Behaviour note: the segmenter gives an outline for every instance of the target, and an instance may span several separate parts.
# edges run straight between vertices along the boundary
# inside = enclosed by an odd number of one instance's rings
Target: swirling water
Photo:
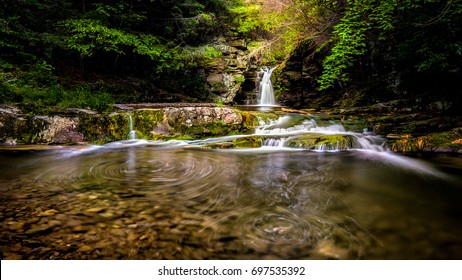
[[[379,149],[360,148],[333,152],[286,148],[280,146],[249,149],[202,149],[203,142],[129,140],[96,147],[54,149],[45,151],[4,150],[0,152],[1,234],[2,259],[22,258],[27,259],[453,259],[462,257],[462,187],[461,180],[462,158],[455,156],[441,156],[428,159],[409,158]],[[271,133],[285,136],[299,134],[290,129]],[[269,134],[260,130],[257,134]]]

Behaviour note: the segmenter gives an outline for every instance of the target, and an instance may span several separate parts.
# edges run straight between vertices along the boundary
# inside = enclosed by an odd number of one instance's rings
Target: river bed
[[[137,134],[130,121],[130,140],[119,141],[100,146],[61,147],[57,146],[3,146],[0,150],[0,209],[1,225],[0,244],[2,259],[458,259],[462,258],[462,156],[443,154],[412,157],[392,153],[387,147],[385,139],[376,135],[366,127],[349,124],[349,131],[341,123],[307,115],[285,115],[273,120],[266,120],[249,135],[232,135],[209,139],[157,141],[135,139]]]
[[[253,149],[206,149],[178,141],[157,142],[132,140],[113,143],[109,145],[78,148],[57,148],[49,150],[23,150],[5,149],[0,151],[1,235],[2,259],[458,259],[462,258],[462,186],[461,181],[462,157],[442,155],[423,159],[406,157],[388,152],[356,149],[348,151],[324,152],[269,147]]]

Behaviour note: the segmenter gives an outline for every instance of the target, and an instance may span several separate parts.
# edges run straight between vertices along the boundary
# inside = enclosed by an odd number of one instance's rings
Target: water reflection
[[[393,259],[462,258],[461,200],[462,196],[460,180],[461,158],[451,159],[452,174],[429,162],[397,156],[354,151],[331,153],[321,153],[299,150],[245,150],[219,151],[196,148],[180,143],[162,143],[132,142],[85,150],[62,149],[57,151],[31,152],[4,151],[0,153],[0,180],[2,227],[2,258],[49,259],[219,259],[355,259]]]

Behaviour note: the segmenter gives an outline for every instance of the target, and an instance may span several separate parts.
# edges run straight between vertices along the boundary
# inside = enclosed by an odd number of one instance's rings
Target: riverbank
[[[142,104],[117,104],[110,113],[101,113],[85,109],[56,109],[51,107],[36,112],[10,105],[0,104],[0,145],[25,145],[29,144],[62,145],[104,144],[110,142],[129,139],[131,131],[135,131],[137,138],[149,140],[192,139],[201,139],[220,136],[251,133],[264,120],[277,119],[280,115],[291,114],[320,115],[324,121],[337,121],[346,127],[353,123],[356,127],[350,129],[380,135],[387,139],[389,148],[396,152],[431,152],[462,153],[462,116],[432,116],[406,109],[396,110],[396,104],[378,104],[368,107],[325,110],[320,112],[308,109],[294,110],[277,108],[269,111],[260,111],[256,108],[225,106],[209,103],[144,103]]]

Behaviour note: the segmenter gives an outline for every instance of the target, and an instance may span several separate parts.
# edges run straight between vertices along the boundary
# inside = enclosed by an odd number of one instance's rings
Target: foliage
[[[48,88],[39,88],[31,85],[9,84],[2,81],[0,84],[0,97],[3,102],[25,103],[40,107],[45,106],[56,106],[60,108],[86,108],[102,112],[106,111],[112,108],[112,96],[108,93],[92,89],[90,85],[76,87],[69,89],[65,89],[58,85],[54,85]]]
[[[396,10],[398,5],[398,1],[354,0],[347,0],[348,6],[346,11],[339,23],[335,25],[330,42],[333,43],[330,53],[323,62],[324,71],[318,82],[321,90],[332,86],[336,80],[347,81],[348,77],[346,70],[352,67],[356,58],[364,54],[367,50],[368,35],[373,30],[378,30],[378,38],[385,39],[384,32],[393,29],[394,25],[394,19],[393,14]]]
[[[461,22],[462,0],[423,0],[409,1],[347,0],[347,6],[342,18],[335,26],[328,44],[323,47],[330,47],[330,52],[323,62],[324,71],[319,80],[321,90],[332,87],[336,81],[347,81],[349,76],[348,71],[357,63],[358,59],[388,59],[395,69],[402,69],[409,73],[414,71],[421,72],[460,73],[462,50],[460,38],[461,34]],[[382,58],[373,57],[373,53],[382,54]],[[389,57],[385,58],[386,53]]]
[[[240,23],[242,28],[247,27],[249,36],[255,40],[250,46],[251,51],[250,56],[264,64],[274,64],[288,59],[294,50],[304,41],[315,38],[321,38],[324,32],[329,29],[331,22],[324,18],[330,18],[335,12],[331,1],[317,0],[272,0],[260,1],[256,0],[255,2],[261,5],[257,13],[252,13],[257,10],[254,8],[247,11],[247,16],[248,20]]]
[[[175,49],[169,49],[168,45],[162,44],[160,38],[147,34],[139,34],[137,35],[125,32],[121,30],[107,27],[98,20],[83,19],[67,20],[60,23],[63,28],[63,33],[70,34],[64,39],[63,47],[68,49],[75,50],[82,56],[90,57],[97,51],[110,52],[121,55],[125,55],[128,50],[134,53],[146,56],[151,60],[157,62],[157,69],[160,73],[165,69],[178,69],[183,66],[178,60],[179,52]]]
[[[1,102],[33,99],[34,94],[46,104],[71,104],[79,101],[61,102],[67,91],[87,99],[96,94],[106,101],[105,89],[94,89],[95,81],[102,80],[109,84],[132,84],[140,96],[149,97],[150,92],[163,86],[194,98],[206,98],[207,94],[198,81],[204,81],[200,67],[211,67],[221,53],[215,46],[224,36],[239,36],[247,39],[249,50],[248,59],[255,64],[284,64],[302,43],[309,41],[317,47],[322,61],[323,71],[318,80],[320,90],[331,88],[338,82],[343,82],[359,72],[367,73],[361,78],[382,77],[393,71],[400,72],[398,76],[420,83],[436,76],[442,81],[460,76],[462,64],[462,0],[346,0],[342,1],[322,0],[186,0],[164,1],[157,0],[107,1],[48,0],[40,1],[21,1],[5,0],[0,5],[0,46]],[[187,86],[166,87],[164,80],[187,82],[190,77],[197,77]],[[80,102],[81,106],[92,106]]]

